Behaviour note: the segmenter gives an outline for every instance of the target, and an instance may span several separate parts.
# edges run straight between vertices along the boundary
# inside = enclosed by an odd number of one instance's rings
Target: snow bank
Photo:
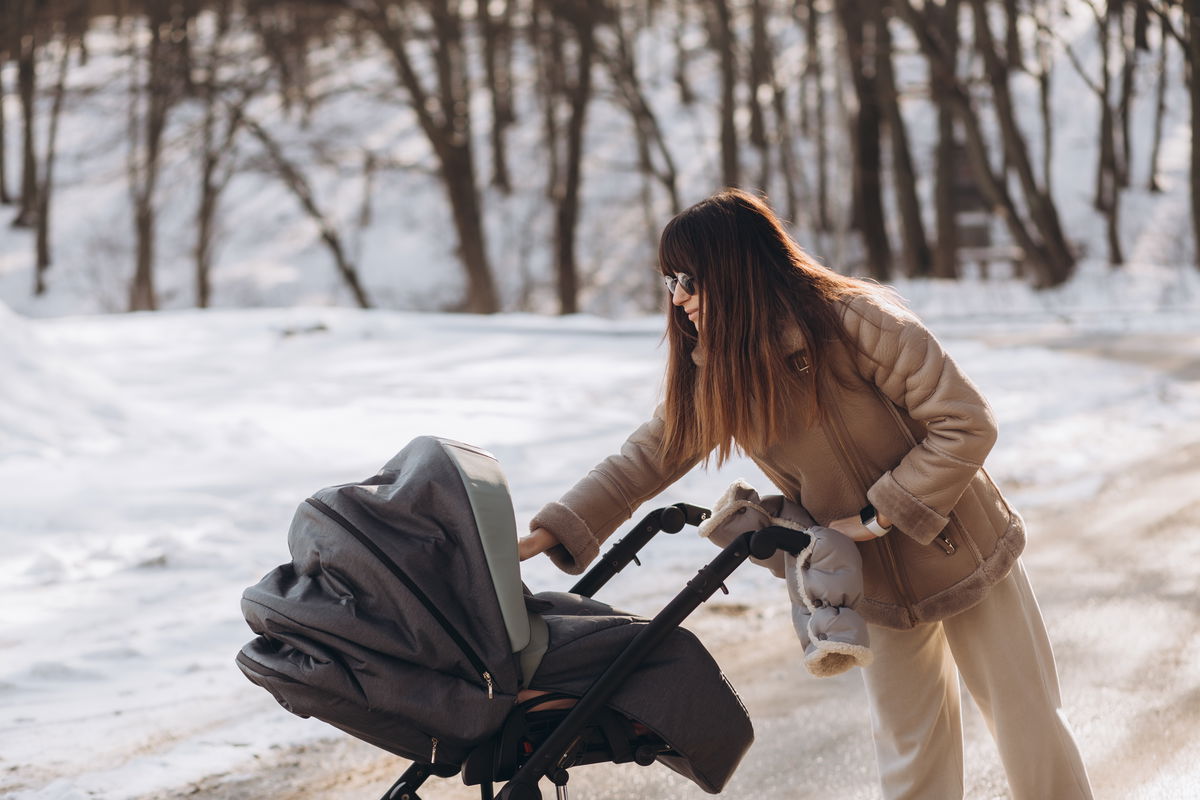
[[[103,452],[117,446],[129,432],[129,419],[123,409],[119,393],[113,386],[70,356],[47,344],[28,322],[0,302],[0,373],[6,376],[0,384],[0,459],[18,457],[46,458],[66,455],[71,452]]]

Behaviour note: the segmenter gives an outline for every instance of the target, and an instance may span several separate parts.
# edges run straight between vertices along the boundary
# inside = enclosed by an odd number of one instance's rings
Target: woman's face
[[[681,307],[698,331],[701,324],[701,301],[700,292],[691,276],[681,274],[676,274],[670,301],[676,306]],[[684,286],[691,286],[692,292],[688,291]],[[669,282],[667,288],[672,289]]]

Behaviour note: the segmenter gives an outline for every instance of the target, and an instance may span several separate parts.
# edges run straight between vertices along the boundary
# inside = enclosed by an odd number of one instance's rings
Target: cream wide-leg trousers
[[[1086,770],[1063,713],[1055,663],[1041,613],[1020,560],[1006,578],[994,586],[980,604],[948,619],[903,631],[869,625],[870,643],[876,659],[864,672],[879,772],[885,800],[952,800],[963,797],[963,740],[960,707],[959,674],[978,706],[997,744],[1014,800],[1072,800],[1092,797]]]

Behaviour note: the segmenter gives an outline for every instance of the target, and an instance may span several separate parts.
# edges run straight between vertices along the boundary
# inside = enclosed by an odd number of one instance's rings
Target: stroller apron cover
[[[478,747],[501,731],[522,688],[580,696],[648,622],[579,595],[560,592],[529,596],[520,579],[514,515],[506,484],[494,458],[482,450],[444,439],[423,436],[410,443],[374,476],[361,482],[322,489],[299,506],[287,537],[292,560],[276,568],[243,594],[242,611],[256,636],[237,653],[237,664],[250,680],[271,692],[284,708],[302,717],[315,717],[391,753],[453,772]],[[689,632],[677,627],[609,698],[608,707],[650,730],[670,746],[656,759],[711,793],[720,792],[753,740],[752,727],[743,705],[704,646]]]

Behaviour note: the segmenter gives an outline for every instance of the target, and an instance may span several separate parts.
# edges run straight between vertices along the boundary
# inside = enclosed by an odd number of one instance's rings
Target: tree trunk
[[[1118,110],[1120,145],[1118,152],[1118,187],[1127,189],[1130,184],[1130,173],[1132,161],[1130,123],[1132,102],[1135,91],[1134,79],[1137,68],[1138,49],[1135,45],[1135,36],[1128,30],[1132,22],[1126,13],[1122,12],[1120,19],[1122,63],[1120,95]],[[1134,3],[1135,7],[1141,3]]]
[[[900,216],[903,245],[902,256],[905,274],[911,277],[928,277],[932,271],[932,258],[920,212],[920,202],[917,195],[917,179],[908,141],[907,129],[900,105],[892,61],[892,45],[888,16],[881,5],[871,2],[871,20],[876,32],[875,72],[881,104],[884,110],[891,145],[893,180],[897,206]]]
[[[953,112],[947,95],[951,88],[937,71],[932,71],[930,78],[933,100],[937,110],[938,137],[935,157],[936,165],[935,203],[937,223],[937,242],[933,257],[933,272],[936,277],[946,279],[957,278],[958,233],[955,188],[957,169],[957,151]],[[958,23],[959,17],[959,0],[947,0],[945,7],[925,6],[926,16],[940,33],[949,53],[956,55],[959,49]]]
[[[594,34],[595,20],[586,0],[569,6],[560,2],[555,13],[570,13],[569,24],[574,33],[576,48],[576,62],[574,66],[574,81],[566,89],[566,98],[570,111],[566,133],[564,169],[561,175],[563,182],[555,191],[556,209],[556,253],[560,314],[577,313],[579,282],[576,255],[576,231],[579,213],[579,192],[582,181],[581,167],[587,111],[592,92],[591,72],[595,49]]]
[[[1156,106],[1151,150],[1148,173],[1147,190],[1153,193],[1160,193],[1162,189],[1158,181],[1159,161],[1166,107],[1165,103],[1168,74],[1170,36],[1164,19],[1161,23],[1160,48],[1157,70]]]
[[[6,115],[4,111],[4,103],[0,101],[0,205],[6,205],[12,203],[13,198],[8,191],[8,184],[6,164],[7,158],[7,148]],[[6,92],[3,77],[3,70],[0,70],[0,98],[6,97]]]
[[[392,5],[384,0],[369,3],[354,4],[354,10],[374,31],[391,56],[400,83],[407,91],[411,107],[438,160],[439,169],[451,208],[458,245],[458,253],[467,278],[467,289],[460,310],[476,313],[494,313],[499,310],[499,300],[488,258],[480,192],[477,184],[470,125],[469,82],[459,3],[431,3],[426,6],[432,25],[432,35],[423,39],[414,36],[407,19],[408,7]],[[427,89],[408,52],[409,41],[429,41],[436,80],[436,91]]]
[[[506,130],[514,121],[512,76],[509,70],[510,65],[512,0],[505,0],[500,14],[493,18],[491,1],[481,0],[476,7],[483,43],[483,57],[492,115],[490,136],[492,155],[492,185],[505,194],[510,194],[511,188],[506,148]]]
[[[1041,120],[1042,146],[1042,162],[1041,166],[1043,185],[1047,194],[1052,196],[1053,179],[1052,166],[1052,159],[1054,147],[1052,107],[1051,98],[1052,91],[1051,76],[1054,59],[1052,43],[1049,39],[1048,24],[1041,16],[1044,6],[1039,6],[1034,10],[1039,16],[1039,28],[1037,38],[1037,47],[1039,67],[1037,78],[1039,89],[1039,99]]]
[[[691,85],[691,80],[689,74],[691,59],[691,55],[684,43],[683,32],[688,20],[687,10],[690,6],[689,0],[676,0],[675,5],[677,20],[672,32],[675,51],[675,58],[673,68],[673,77],[678,90],[680,104],[686,107],[691,106],[696,100],[696,94]]]
[[[1044,244],[1034,238],[1009,193],[1003,174],[997,175],[991,167],[981,121],[975,109],[971,93],[955,72],[956,59],[939,37],[935,37],[910,0],[895,0],[896,8],[908,24],[929,63],[930,68],[946,88],[945,99],[953,109],[963,130],[967,154],[974,174],[991,206],[1004,220],[1013,239],[1023,250],[1028,263],[1036,273],[1038,286],[1051,286],[1062,282],[1067,276]]]
[[[833,228],[829,199],[829,151],[827,135],[827,97],[823,87],[824,81],[823,59],[821,49],[821,21],[823,12],[819,10],[816,0],[806,0],[808,24],[806,31],[807,58],[806,65],[806,74],[811,74],[811,84],[814,88],[815,107],[814,111],[815,123],[817,182],[816,212],[815,229],[822,232],[830,232]]]
[[[33,228],[36,224],[38,188],[37,163],[35,144],[35,114],[36,54],[34,33],[33,4],[28,0],[17,0],[18,16],[22,31],[18,53],[18,89],[23,115],[23,151],[20,207],[17,215],[12,222],[13,227]]]
[[[842,0],[837,6],[846,40],[850,74],[855,90],[858,107],[850,116],[850,129],[854,166],[854,225],[862,234],[866,246],[869,272],[876,280],[885,281],[891,278],[891,250],[887,235],[882,203],[881,112],[875,72],[874,53],[867,53],[867,37],[877,35],[877,29],[868,20],[868,11],[864,4],[874,0]]]
[[[736,124],[736,100],[737,68],[735,50],[735,40],[730,10],[727,0],[710,0],[712,13],[709,41],[712,48],[719,56],[720,62],[721,95],[720,106],[721,176],[722,184],[727,187],[736,187],[740,185],[740,173],[738,153],[738,138]]]
[[[38,195],[38,202],[34,293],[39,296],[45,292],[45,273],[51,263],[51,257],[49,235],[50,213],[50,202],[53,185],[53,175],[57,152],[57,143],[59,124],[65,93],[65,85],[68,69],[70,50],[70,40],[64,35],[51,108],[45,162]]]
[[[1117,179],[1116,172],[1115,124],[1111,101],[1111,47],[1109,31],[1111,16],[1108,12],[1096,12],[1098,50],[1101,55],[1101,82],[1098,89],[1098,96],[1101,106],[1101,119],[1099,130],[1098,156],[1093,203],[1095,209],[1103,213],[1108,211],[1110,199]]]
[[[1191,119],[1191,128],[1193,132],[1200,131],[1200,5],[1195,2],[1184,3],[1186,31],[1185,39],[1187,43],[1187,74]],[[1200,135],[1191,135],[1190,185],[1191,207],[1194,247],[1194,265],[1200,270]]]
[[[130,188],[133,200],[134,229],[136,246],[135,268],[129,296],[129,311],[156,310],[157,304],[153,272],[155,253],[156,218],[156,189],[159,176],[161,147],[168,111],[177,98],[175,63],[172,59],[173,35],[178,21],[171,18],[169,11],[153,3],[147,22],[148,45],[144,60],[146,66],[145,85],[138,85],[141,72],[138,56],[141,50],[135,43],[131,78],[134,83],[130,104],[130,141],[129,162]]]
[[[757,150],[759,171],[758,188],[765,193],[771,192],[770,180],[773,170],[770,157],[771,153],[764,95],[772,94],[773,70],[769,39],[767,35],[766,0],[751,0],[751,44],[749,62],[750,144]]]
[[[1074,268],[1075,261],[1062,230],[1057,211],[1052,199],[1038,184],[1029,161],[1028,152],[1017,123],[1009,87],[1007,66],[999,56],[988,24],[985,0],[971,0],[975,22],[976,42],[985,62],[987,77],[992,89],[994,109],[1001,132],[1006,159],[1019,180],[1032,221],[1038,230],[1046,257],[1041,281],[1044,286],[1058,285],[1069,278]]]

